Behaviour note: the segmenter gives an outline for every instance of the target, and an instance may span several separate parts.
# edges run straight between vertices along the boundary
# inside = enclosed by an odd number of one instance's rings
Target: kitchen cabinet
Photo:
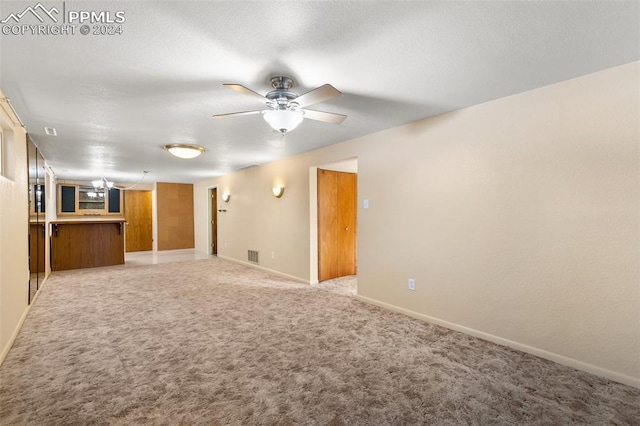
[[[122,215],[122,191],[117,188],[95,188],[91,185],[75,184],[58,184],[58,215],[91,215],[95,216],[118,215]]]

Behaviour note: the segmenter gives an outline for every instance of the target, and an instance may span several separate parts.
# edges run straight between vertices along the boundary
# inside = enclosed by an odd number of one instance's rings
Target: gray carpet
[[[312,286],[322,290],[328,291],[337,294],[356,296],[357,294],[357,276],[346,276],[328,280],[326,280],[316,284],[312,284]]]
[[[279,278],[251,268],[213,258],[179,263],[129,267],[123,266],[53,273],[40,293],[11,352],[0,369],[0,425],[137,425],[192,425],[304,425],[523,424],[559,425],[576,424],[640,424],[640,390],[577,371],[548,361],[362,303],[355,298]]]

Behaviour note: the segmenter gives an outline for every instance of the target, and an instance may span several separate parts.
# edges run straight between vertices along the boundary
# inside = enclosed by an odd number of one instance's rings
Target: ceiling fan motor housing
[[[283,76],[275,76],[271,78],[271,84],[274,89],[281,90],[287,90],[291,89],[294,85],[294,81],[291,78]]]
[[[269,100],[268,105],[270,108],[277,109],[297,109],[299,106],[296,102],[290,102],[299,96],[297,94],[289,90],[294,84],[293,79],[283,76],[275,76],[271,78],[271,84],[274,89],[266,94],[265,97]]]

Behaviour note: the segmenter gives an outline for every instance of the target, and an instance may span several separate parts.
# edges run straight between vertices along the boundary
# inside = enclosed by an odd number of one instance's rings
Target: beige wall
[[[28,264],[28,196],[26,134],[23,128],[16,124],[17,120],[11,113],[6,103],[0,101],[0,123],[3,133],[5,176],[0,176],[0,362],[5,358],[27,312],[28,284],[29,275]],[[5,98],[1,91],[0,98]]]
[[[640,130],[640,63],[636,62],[364,137],[195,185],[196,249],[206,251],[208,240],[207,188],[215,186],[232,197],[219,219],[220,255],[245,261],[247,248],[261,250],[262,266],[309,281],[313,270],[309,257],[313,222],[310,206],[309,167],[352,157],[358,157],[359,228],[358,233],[358,293],[362,299],[640,387],[640,346],[639,195],[638,186]],[[275,199],[268,190],[280,178],[287,186],[283,199]],[[407,290],[407,279],[416,279],[416,291]],[[364,199],[369,201],[370,209],[362,209]]]
[[[636,63],[438,117],[367,138],[373,147],[359,155],[362,197],[370,197],[373,208],[360,216],[360,295],[535,349],[541,355],[567,357],[568,364],[606,374],[640,386],[640,286],[638,266],[638,218],[639,68]],[[408,277],[416,278],[416,293],[405,291]]]
[[[249,168],[236,173],[194,185],[195,225],[196,229],[195,242],[197,251],[208,252],[210,240],[209,225],[211,214],[208,195],[209,188],[218,187],[218,208],[228,210],[218,214],[218,256],[246,262],[248,249],[260,251],[260,266],[303,281],[310,280],[310,224],[310,196],[309,167],[341,159],[353,158],[356,145],[343,143],[326,149],[270,163],[260,167]],[[286,187],[282,198],[274,197],[271,188],[277,185]],[[232,196],[228,203],[224,203],[221,198],[223,193],[228,193]]]

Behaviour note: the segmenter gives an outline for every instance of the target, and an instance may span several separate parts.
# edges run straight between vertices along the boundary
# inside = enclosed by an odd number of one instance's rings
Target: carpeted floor
[[[353,296],[357,295],[357,276],[344,276],[346,277],[335,278],[337,279],[326,280],[316,284],[312,284],[312,287],[338,294]]]
[[[41,291],[14,346],[0,370],[0,425],[193,425],[387,425],[529,424],[552,425],[583,424],[640,425],[640,389],[625,386],[500,346],[365,304],[353,297],[286,280],[237,264],[214,258],[148,266],[102,268],[54,273]]]

